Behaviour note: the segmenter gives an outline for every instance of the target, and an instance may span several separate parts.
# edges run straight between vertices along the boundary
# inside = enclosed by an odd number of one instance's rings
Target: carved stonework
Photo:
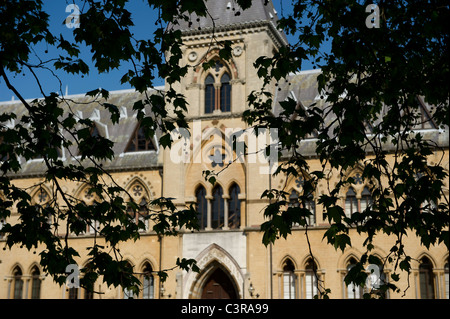
[[[244,280],[244,274],[234,258],[227,253],[223,248],[215,244],[212,244],[196,257],[197,265],[200,269],[200,273],[188,272],[185,276],[184,285],[183,298],[195,299],[200,297],[204,284],[210,275],[217,267],[219,265],[226,271],[235,282],[238,289],[238,293],[242,299],[242,292],[240,288],[243,286]]]

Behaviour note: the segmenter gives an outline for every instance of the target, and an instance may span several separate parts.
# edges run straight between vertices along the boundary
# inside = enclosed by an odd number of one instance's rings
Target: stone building
[[[264,221],[263,210],[269,202],[260,195],[271,187],[285,188],[292,201],[302,192],[302,180],[271,175],[268,161],[257,155],[230,164],[218,177],[215,186],[205,181],[203,170],[220,170],[239,155],[231,146],[236,132],[247,127],[240,117],[247,107],[246,98],[251,91],[261,88],[262,80],[257,77],[253,63],[260,55],[270,56],[286,43],[286,36],[275,28],[277,14],[271,1],[255,0],[252,8],[237,15],[234,1],[207,1],[214,23],[208,18],[193,19],[193,25],[183,24],[177,27],[183,31],[185,64],[195,65],[177,88],[189,101],[188,117],[192,135],[188,141],[182,140],[171,149],[163,149],[158,143],[158,134],[150,141],[142,137],[136,115],[132,108],[139,95],[133,91],[111,91],[108,102],[120,107],[120,119],[118,125],[112,125],[108,111],[95,104],[83,104],[88,98],[83,95],[69,97],[75,102],[74,108],[80,118],[89,118],[95,122],[92,134],[100,134],[114,141],[115,159],[104,164],[117,183],[128,191],[136,202],[144,204],[159,196],[173,197],[179,209],[195,202],[199,211],[201,230],[194,232],[181,230],[179,236],[158,238],[150,223],[138,241],[122,243],[120,247],[123,256],[142,276],[143,289],[137,298],[311,298],[317,291],[313,270],[314,266],[324,286],[331,289],[331,298],[359,298],[363,292],[361,287],[346,287],[342,280],[348,270],[361,256],[363,239],[351,228],[352,247],[342,252],[327,244],[322,238],[328,226],[317,199],[327,186],[320,185],[308,205],[315,214],[310,218],[309,239],[315,258],[310,256],[304,228],[294,226],[291,236],[266,247],[262,242],[260,226]],[[0,298],[126,298],[130,293],[98,282],[94,288],[104,294],[92,295],[82,289],[71,289],[57,285],[42,270],[39,264],[39,251],[15,248],[0,251]],[[406,273],[402,274],[399,288],[406,289],[405,298],[449,298],[448,251],[444,245],[433,246],[427,251],[413,234],[404,239],[407,251],[415,260],[408,284]],[[317,77],[321,72],[313,70],[293,74],[275,90],[274,114],[278,112],[278,103],[289,97],[308,105],[313,101],[325,104],[317,89]],[[33,201],[42,205],[52,196],[51,186],[28,187],[42,183],[43,159],[22,161],[23,170],[14,176],[14,184],[29,189]],[[342,205],[347,211],[364,209],[370,200],[366,182],[360,178],[361,170],[356,167],[345,174],[355,177],[355,185],[342,194]],[[178,257],[196,259],[201,272],[170,271],[167,281],[161,284],[155,272],[173,267]],[[439,130],[431,121],[420,130],[444,148],[444,167],[448,173],[448,130]],[[231,40],[234,55],[230,61],[222,61],[215,46],[210,43],[213,36],[218,40]],[[94,197],[83,184],[64,183],[65,190],[88,203],[94,201]],[[81,252],[93,242],[94,231],[87,228],[84,235],[70,236],[70,244]],[[314,152],[315,138],[311,137],[302,146],[312,171],[322,166]],[[394,240],[386,235],[378,235],[373,251],[381,257],[386,256]],[[1,102],[1,112],[15,112],[18,119],[26,110],[18,102]],[[68,162],[76,160],[77,149],[61,149],[61,158]],[[200,62],[215,60],[215,67],[204,72]],[[252,145],[264,145],[265,141],[248,134],[247,139],[254,139]],[[430,162],[437,162],[443,154],[436,152],[428,158]],[[389,278],[393,265],[383,268],[385,278]],[[79,265],[85,266],[87,255],[79,257]],[[391,293],[388,298],[400,298],[402,294]],[[337,182],[335,173],[328,182]],[[444,190],[448,198],[448,178]],[[14,212],[9,223],[18,218]]]

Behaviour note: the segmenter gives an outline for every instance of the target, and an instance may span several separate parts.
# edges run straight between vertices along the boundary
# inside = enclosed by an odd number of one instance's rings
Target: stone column
[[[207,201],[207,228],[206,226],[205,230],[212,230],[211,222],[212,220],[212,211],[211,202],[213,198],[213,197],[209,195],[205,196],[205,197]]]
[[[23,299],[28,299],[29,293],[28,294],[30,279],[31,281],[31,276],[22,276],[22,277],[24,281],[25,287],[24,292]]]
[[[222,229],[225,230],[229,230],[229,210],[228,205],[229,195],[223,195],[224,205],[224,225]]]
[[[8,277],[4,279],[8,281],[7,287],[8,285],[7,294],[7,299],[10,299],[11,297],[11,287],[13,279],[12,277]]]

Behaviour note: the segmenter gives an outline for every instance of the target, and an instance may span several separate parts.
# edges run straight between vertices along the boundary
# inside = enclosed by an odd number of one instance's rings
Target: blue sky
[[[81,46],[80,48],[82,53],[80,57],[90,66],[90,73],[82,78],[78,75],[73,75],[67,74],[61,70],[57,70],[57,74],[61,81],[61,86],[57,79],[48,70],[40,70],[36,72],[43,85],[45,93],[56,92],[63,95],[66,91],[71,95],[84,93],[100,87],[110,91],[116,90],[129,89],[132,87],[128,84],[121,84],[120,79],[124,73],[128,70],[128,66],[124,65],[121,69],[112,71],[106,74],[99,74],[91,64],[91,59],[89,49]],[[132,14],[133,21],[135,25],[132,31],[136,36],[136,38],[147,38],[151,37],[154,30],[155,13],[149,7],[145,0],[132,0],[127,4],[127,8]],[[55,36],[61,34],[65,39],[69,40],[73,39],[72,34],[73,30],[66,27],[63,23],[70,12],[66,12],[67,4],[72,3],[77,4],[77,0],[44,0],[44,9],[50,16],[50,29]],[[15,86],[25,99],[29,99],[41,97],[42,95],[36,82],[31,73],[26,71],[18,75],[9,74],[9,80]],[[43,61],[57,56],[58,50],[47,47],[45,44],[39,44],[34,49],[36,53]],[[0,101],[9,101],[13,98],[17,100],[13,93],[9,90],[0,78]],[[278,13],[288,12],[290,8],[290,1],[280,0],[274,0],[274,5]],[[303,66],[304,70],[312,69],[312,65],[306,62]],[[163,79],[159,79],[154,85],[164,85]],[[82,11],[82,1],[78,1]],[[37,61],[36,57],[29,62]],[[47,49],[48,53],[44,53]]]

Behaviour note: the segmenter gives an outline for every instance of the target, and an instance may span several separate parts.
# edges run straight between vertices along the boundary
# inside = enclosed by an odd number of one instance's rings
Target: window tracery
[[[215,63],[208,75],[206,77],[204,82],[205,86],[205,104],[204,113],[207,114],[213,113],[214,111],[229,112],[231,111],[231,91],[232,93],[231,78],[229,72],[222,62],[218,60],[215,60]]]

